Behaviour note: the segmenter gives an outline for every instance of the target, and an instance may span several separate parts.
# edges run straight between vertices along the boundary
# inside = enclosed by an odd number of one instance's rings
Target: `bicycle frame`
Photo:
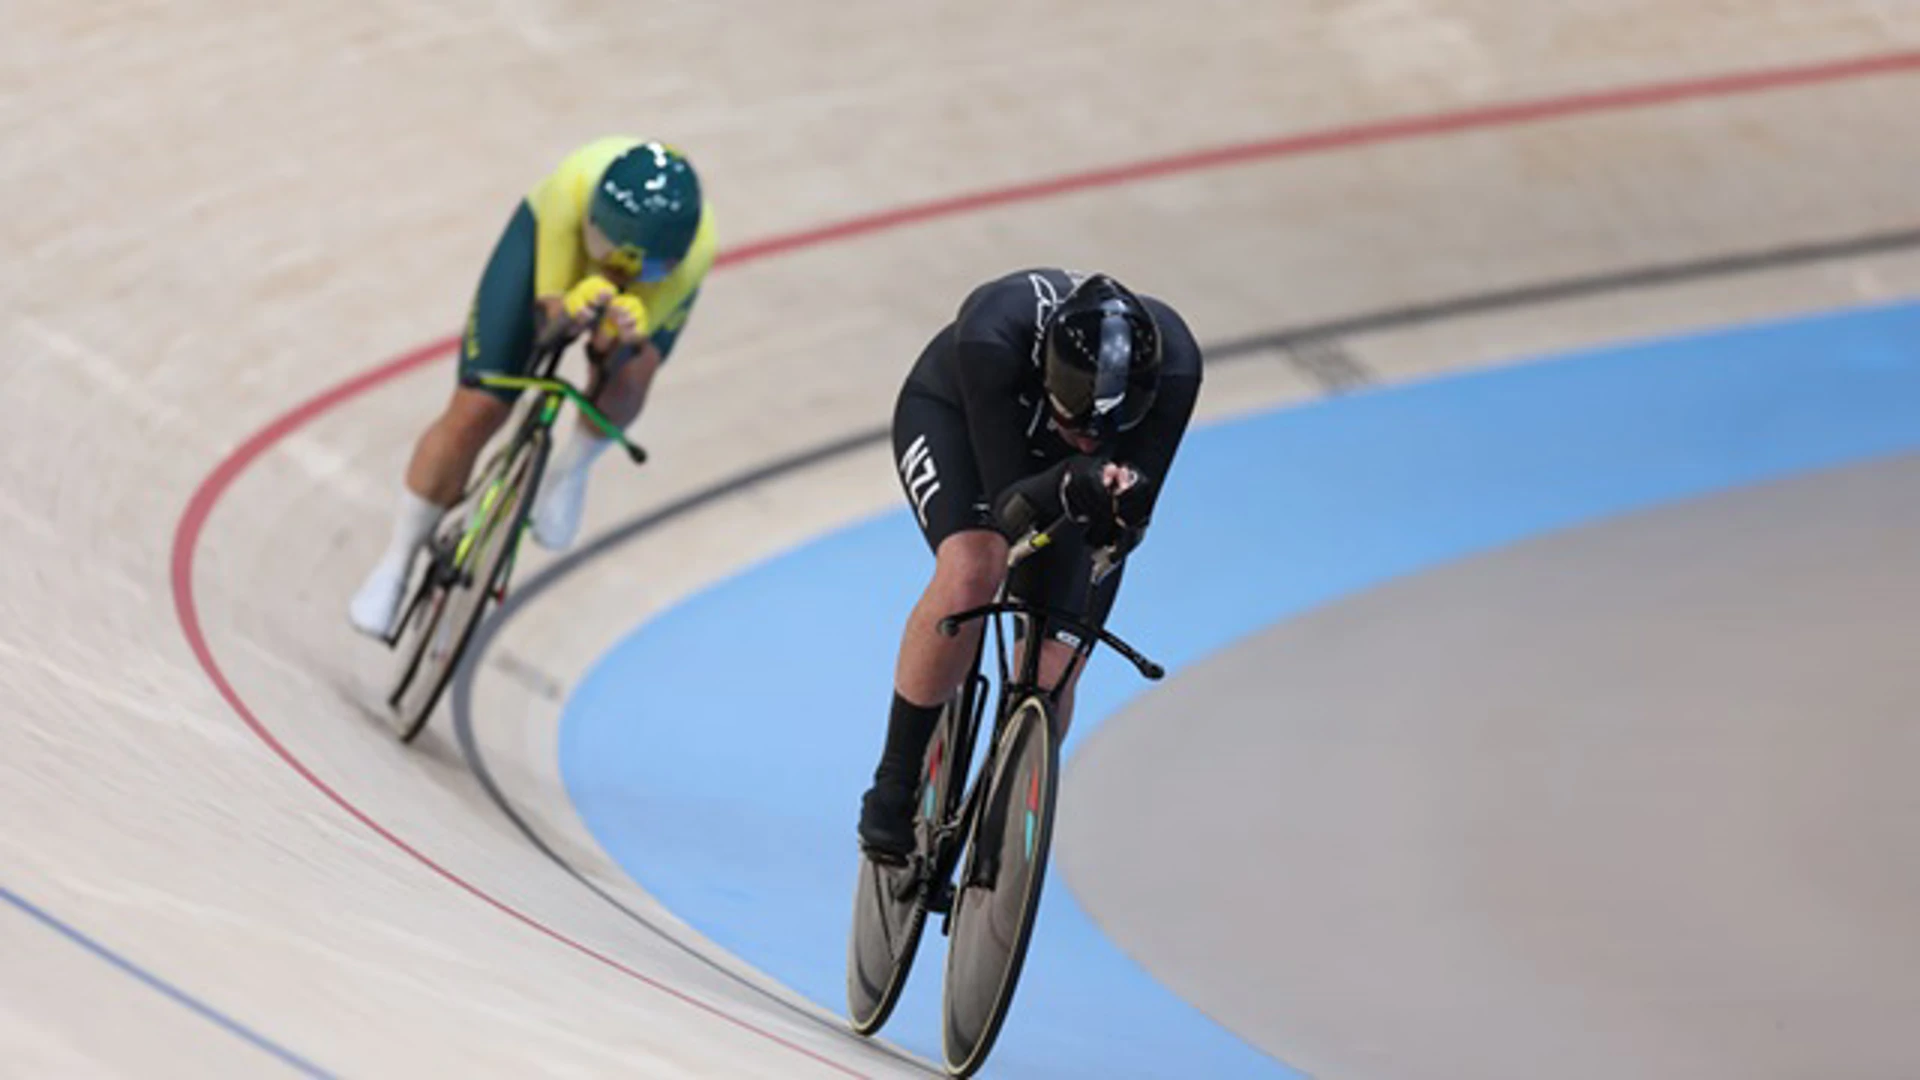
[[[537,393],[519,429],[489,460],[489,465],[500,455],[510,451],[533,430],[551,430],[565,401],[572,401],[582,414],[608,438],[619,443],[636,465],[647,461],[646,451],[626,438],[624,432],[599,410],[585,394],[570,382],[554,376],[553,372],[569,343],[563,342],[538,354],[528,376],[515,376],[480,373],[463,377],[462,385],[478,389],[532,390]],[[456,553],[456,565],[465,565],[464,557],[477,532],[469,526]],[[497,496],[499,482],[497,478],[482,499],[479,520],[486,521],[486,513]]]
[[[992,618],[1004,699],[1019,699],[1036,692],[1046,695],[1049,705],[1057,705],[1062,691],[1075,676],[1097,644],[1106,644],[1126,659],[1150,682],[1165,676],[1163,668],[1102,627],[1095,627],[1051,608],[1006,598],[1003,584],[1000,598],[992,603],[947,616],[937,624],[938,633],[950,637],[956,636],[961,625],[980,618]],[[1039,677],[1041,650],[1038,646],[1055,628],[1071,631],[1077,640],[1071,661],[1052,687],[1041,687]],[[1034,646],[1022,652],[1019,679],[1009,681],[1009,667],[998,615],[1009,614],[1029,620]],[[1012,547],[1008,557],[1009,570],[1034,553],[1046,547],[1066,521],[1064,517],[1045,530],[1034,532]],[[974,668],[977,674],[979,664],[977,655]]]
[[[988,745],[997,747],[1011,718],[1029,696],[1044,697],[1051,721],[1066,686],[1070,684],[1098,644],[1107,644],[1136,667],[1149,681],[1163,678],[1165,670],[1111,633],[1047,607],[1006,598],[1003,585],[1001,597],[992,603],[944,617],[937,625],[938,633],[953,638],[964,624],[979,619],[991,619],[1000,684],[994,724]],[[935,821],[930,886],[938,891],[928,906],[949,918],[951,878],[964,846],[957,840],[968,835],[993,773],[992,756],[970,779],[955,815]],[[967,714],[947,752],[954,769],[970,768],[985,712],[987,680],[980,670],[986,644],[984,631],[956,708]],[[1056,629],[1068,629],[1078,638],[1071,659],[1052,686],[1043,686],[1040,677],[1042,645]],[[1027,620],[1026,641],[1032,643],[1020,653],[1017,677],[1013,677],[1001,615],[1011,615]],[[1008,557],[1009,569],[1046,545],[1065,522],[1064,518],[1047,529],[1033,533],[1014,546]]]
[[[463,491],[455,505],[473,504],[444,563],[437,554],[428,580],[415,593],[385,643],[391,648],[398,642],[398,636],[434,584],[449,584],[467,574],[472,551],[495,524],[493,510],[503,490],[505,476],[497,475],[493,466],[504,456],[512,453],[535,432],[550,432],[563,405],[569,401],[607,437],[619,443],[636,465],[647,462],[645,450],[631,441],[576,385],[553,374],[571,341],[561,341],[536,353],[527,375],[463,374],[459,383],[467,388],[534,391],[524,416],[512,433],[473,474],[485,478],[486,489],[478,494],[472,486]],[[517,540],[502,580],[510,575],[518,553]],[[537,474],[530,478],[531,489],[537,490],[541,477]],[[443,576],[435,583],[433,573]]]

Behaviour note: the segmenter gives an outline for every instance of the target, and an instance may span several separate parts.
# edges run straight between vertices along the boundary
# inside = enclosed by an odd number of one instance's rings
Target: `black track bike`
[[[387,643],[398,656],[387,700],[401,741],[410,742],[424,729],[486,610],[503,601],[552,445],[552,429],[564,403],[569,400],[604,433],[619,442],[636,465],[646,462],[646,456],[572,384],[553,373],[570,342],[561,340],[537,352],[527,376],[476,374],[463,377],[464,386],[523,390],[508,437],[477,471],[459,501],[444,515],[411,568],[408,597]]]
[[[850,1026],[861,1036],[873,1035],[884,1025],[905,986],[928,914],[940,914],[950,942],[943,987],[943,1046],[946,1067],[952,1075],[969,1076],[985,1063],[1012,1002],[1038,910],[1054,822],[1059,763],[1056,715],[1060,693],[1100,642],[1109,645],[1150,681],[1163,677],[1164,670],[1115,636],[1047,608],[1005,598],[943,619],[938,631],[951,637],[972,620],[991,619],[1001,686],[984,755],[968,783],[992,686],[981,670],[987,636],[983,631],[969,676],[942,711],[924,759],[915,814],[916,849],[902,864],[861,854],[849,946],[848,999]],[[1043,641],[1059,629],[1075,636],[1075,655],[1053,686],[1039,685],[1040,649],[1022,648],[1017,672],[1010,675],[1005,616],[1021,621],[1026,642]],[[1048,543],[1065,519],[1044,531],[1030,534],[1009,552],[1009,568]]]

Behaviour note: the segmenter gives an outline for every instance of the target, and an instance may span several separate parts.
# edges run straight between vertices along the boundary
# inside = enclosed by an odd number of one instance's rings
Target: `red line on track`
[[[1418,138],[1689,101],[1716,98],[1920,70],[1920,51],[1906,51],[1810,64],[1664,82],[1393,119],[1237,144],[1043,179],[1008,187],[914,204],[749,243],[721,254],[717,266],[733,265],[952,216],[1171,175]],[[237,478],[277,443],[322,414],[393,379],[435,361],[458,344],[453,336],[421,346],[353,377],[300,404],[262,428],[225,457],[196,487],[174,531],[170,580],[183,635],[214,686],[250,730],[306,782],[356,820],[454,886],[530,928],[668,996],[845,1075],[862,1075],[809,1049],[635,969],[556,930],[460,877],[369,816],[294,755],[253,712],[229,681],[209,645],[193,590],[194,553],[212,512]]]

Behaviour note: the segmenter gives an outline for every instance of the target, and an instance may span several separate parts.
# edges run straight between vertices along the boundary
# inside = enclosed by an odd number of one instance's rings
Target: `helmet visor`
[[[1063,337],[1049,344],[1048,395],[1056,424],[1067,430],[1104,441],[1137,425],[1150,410],[1155,396],[1150,377],[1143,379],[1138,331],[1128,318],[1114,311],[1100,315],[1097,324],[1063,329]],[[1077,360],[1053,351],[1057,348],[1078,356]]]
[[[1109,312],[1101,320],[1086,428],[1107,437],[1137,426],[1151,408],[1154,396],[1152,387],[1141,383],[1140,342],[1133,323],[1121,314]]]
[[[1093,419],[1098,423],[1121,427],[1121,414],[1125,406],[1128,387],[1128,374],[1133,354],[1132,333],[1126,319],[1110,313],[1101,319],[1092,391],[1091,411]]]

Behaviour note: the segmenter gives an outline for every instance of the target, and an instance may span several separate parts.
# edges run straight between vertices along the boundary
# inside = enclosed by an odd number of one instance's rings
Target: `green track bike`
[[[387,644],[398,656],[387,700],[401,741],[410,742],[423,731],[485,613],[503,600],[552,447],[552,429],[564,403],[571,400],[583,416],[620,444],[635,464],[645,463],[647,454],[590,403],[582,391],[553,373],[570,342],[561,341],[538,352],[527,376],[463,375],[462,384],[473,388],[525,390],[507,429],[511,434],[486,460],[458,501],[441,520],[412,567],[406,601]]]

